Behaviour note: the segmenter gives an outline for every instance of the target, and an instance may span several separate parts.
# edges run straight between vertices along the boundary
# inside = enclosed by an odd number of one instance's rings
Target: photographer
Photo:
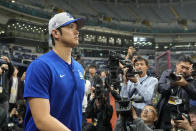
[[[141,114],[141,118],[138,118],[138,117],[134,108],[132,106],[132,111],[130,115],[133,119],[133,125],[131,129],[134,131],[152,131],[157,130],[157,131],[161,129],[156,129],[155,126],[155,122],[157,121],[158,117],[156,109],[151,105],[146,105],[142,111]],[[115,130],[116,131],[123,131],[123,127],[122,122],[121,120],[118,120],[117,123]]]
[[[0,107],[3,108],[7,116],[8,112],[9,106],[8,99],[9,101],[9,85],[10,79],[14,71],[14,68],[8,57],[4,56],[2,56],[1,59],[6,62],[6,64],[2,64],[0,68],[0,80],[1,78],[0,82],[1,80],[0,85]]]
[[[182,116],[183,120],[171,120],[171,123],[173,127],[173,130],[179,129],[183,129],[187,131],[196,131],[196,107],[191,107],[189,114],[190,119],[190,123],[189,121],[183,114]]]
[[[91,65],[90,67],[89,65],[88,73],[89,71],[89,76],[86,76],[90,78],[86,78],[91,82],[91,85],[95,88],[96,88],[96,84],[99,83],[99,86],[102,87],[103,87],[103,83],[100,77],[99,76],[98,74],[97,76],[97,70],[95,65]]]
[[[153,77],[147,76],[147,74],[146,74],[149,67],[148,65],[148,61],[142,57],[138,56],[135,60],[134,63],[134,69],[136,70],[132,72],[138,71],[136,72],[142,72],[138,74],[134,74],[133,72],[133,75],[124,77],[124,84],[121,89],[120,94],[121,97],[128,98],[132,97],[133,95],[136,96],[141,96],[144,98],[144,102],[137,103],[133,103],[133,104],[136,109],[137,114],[140,115],[141,111],[147,103],[148,104],[152,104],[153,95],[158,83],[158,81],[157,79]],[[126,76],[127,74],[129,72],[126,72]]]
[[[26,106],[25,102],[24,100],[21,100],[17,101],[17,102],[16,106],[12,108],[8,118],[8,122],[7,126],[5,126],[4,125],[3,130],[8,131],[24,131],[23,126],[23,122],[25,114]]]
[[[176,71],[168,70],[164,71],[161,76],[159,82],[158,92],[162,95],[157,105],[157,108],[160,114],[158,122],[158,127],[165,130],[169,130],[171,129],[171,125],[170,120],[171,122],[171,117],[173,117],[173,119],[182,119],[181,117],[182,113],[188,113],[190,107],[189,102],[190,98],[192,99],[196,99],[196,91],[195,82],[191,75],[190,70],[192,63],[192,62],[190,58],[191,57],[184,56],[180,57],[176,65]]]
[[[112,129],[110,121],[112,117],[113,111],[113,109],[111,105],[107,103],[107,94],[105,90],[100,89],[95,91],[95,98],[93,100],[89,101],[86,110],[86,116],[87,118],[91,118],[93,123],[95,126],[97,131],[112,131]]]

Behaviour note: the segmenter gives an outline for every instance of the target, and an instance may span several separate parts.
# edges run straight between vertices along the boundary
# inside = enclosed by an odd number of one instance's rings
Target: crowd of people
[[[0,67],[0,126],[2,131],[21,131],[19,130],[32,131],[40,130],[63,131],[114,131],[141,131],[164,130],[162,131],[177,130],[196,131],[196,107],[195,103],[196,97],[196,80],[193,73],[194,72],[193,63],[189,56],[182,55],[176,62],[176,69],[169,69],[163,72],[161,76],[157,78],[149,73],[149,64],[148,60],[136,53],[136,51],[133,47],[129,47],[127,55],[124,59],[129,63],[129,67],[119,61],[114,68],[105,69],[98,72],[96,65],[90,65],[89,67],[74,60],[71,56],[72,49],[78,45],[78,40],[79,30],[85,23],[84,19],[75,19],[67,12],[56,14],[49,22],[49,32],[54,48],[50,51],[32,62],[29,66],[26,72],[23,73],[22,77],[18,77],[19,69],[12,62],[10,57],[2,56],[1,58],[4,62]],[[117,117],[114,127],[110,121],[116,113]],[[111,105],[111,97],[115,99],[118,106]],[[157,92],[160,96],[157,103],[153,101]]]
[[[1,82],[0,89],[0,105],[1,117],[0,126],[2,130],[2,131],[6,130],[4,131],[17,129],[18,131],[23,130],[23,121],[26,109],[26,106],[25,101],[23,98],[24,87],[25,71],[21,77],[18,76],[19,70],[17,66],[13,65],[10,59],[6,56],[2,56],[1,58],[3,62],[5,63],[0,66],[0,84]]]
[[[117,118],[114,130],[117,131],[122,131],[135,130],[139,131],[152,130],[162,130],[166,131],[173,130],[179,130],[177,129],[192,131],[196,130],[195,126],[196,106],[194,103],[196,99],[196,81],[195,81],[192,67],[193,63],[189,56],[182,56],[177,60],[176,65],[176,69],[168,69],[162,73],[162,74],[158,79],[154,76],[149,75],[148,71],[149,67],[148,60],[142,57],[135,53],[132,47],[128,49],[128,55],[130,55],[130,58],[126,56],[125,59],[130,60],[132,63],[134,70],[132,75],[126,75],[128,69],[119,63],[119,68],[122,69],[122,74],[119,74],[118,73],[121,87],[116,89],[113,85],[108,87],[108,78],[111,74],[107,71],[101,71],[98,75],[95,65],[89,66],[89,73],[86,77],[89,84],[85,86],[87,99],[87,106],[82,105],[86,107],[85,118],[92,118],[93,122],[92,123],[97,126],[97,130],[111,130],[111,123],[107,123],[112,117],[112,113],[117,113]],[[110,103],[110,97],[109,92],[115,97],[116,101],[130,100],[132,106],[128,114],[124,114],[122,107],[122,112],[113,112]],[[160,95],[158,102],[154,102],[154,98],[157,93]],[[105,95],[98,95],[99,91],[105,92]],[[87,127],[94,129],[94,127],[87,125]],[[101,96],[104,102],[99,100]],[[136,99],[142,97],[142,101]],[[105,102],[105,106],[101,104]],[[128,119],[126,115],[130,115]],[[97,113],[92,111],[97,111],[99,109]],[[125,107],[129,109],[129,106]],[[103,114],[105,117],[101,117]],[[102,108],[99,106],[103,106]]]

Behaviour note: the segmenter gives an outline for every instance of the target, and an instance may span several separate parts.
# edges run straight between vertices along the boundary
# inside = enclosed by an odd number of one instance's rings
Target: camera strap
[[[144,82],[150,77],[148,75],[145,79],[140,82],[141,86],[143,83]]]

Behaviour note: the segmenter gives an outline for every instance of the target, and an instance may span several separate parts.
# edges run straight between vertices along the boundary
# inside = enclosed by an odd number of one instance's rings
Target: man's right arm
[[[169,71],[164,71],[161,76],[159,80],[158,87],[158,92],[161,94],[165,95],[170,94],[170,88],[171,90],[170,85],[171,87],[170,81],[167,80],[167,78]]]
[[[70,129],[69,129],[59,121],[57,119],[50,115],[50,104],[48,99],[40,98],[28,98],[28,100],[31,112],[36,126],[40,131],[70,131]]]

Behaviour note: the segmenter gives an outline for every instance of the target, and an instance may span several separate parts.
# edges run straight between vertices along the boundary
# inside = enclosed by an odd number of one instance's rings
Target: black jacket
[[[93,122],[95,119],[97,122],[97,123],[96,127],[97,131],[112,131],[112,129],[110,121],[112,117],[113,111],[113,109],[111,105],[107,103],[105,103],[103,107],[101,109],[97,109],[96,105],[95,104],[95,99],[91,101],[89,101],[89,102],[86,109],[86,117],[88,118],[92,118]]]
[[[14,68],[11,62],[6,64],[8,64],[8,70],[3,71],[2,76],[1,74],[2,82],[3,91],[0,95],[0,103],[5,103],[3,102],[8,101],[10,93],[9,92],[10,88],[9,90],[10,84],[10,80],[12,75],[14,71]]]
[[[171,94],[171,90],[170,83],[171,83],[168,77],[172,71],[173,70],[167,70],[163,72],[159,80],[158,88],[158,92],[161,94],[161,98],[159,100],[157,104],[157,109],[159,113],[159,118],[163,117],[165,115],[169,115],[167,114],[162,114],[163,108],[167,105],[169,98]],[[185,78],[189,84],[188,87],[179,87],[178,96],[180,98],[183,100],[183,106],[188,108],[183,112],[186,113],[187,113],[189,109],[189,103],[190,99],[196,99],[196,81],[190,76],[186,78]],[[172,88],[176,88],[178,87],[174,87]],[[158,121],[160,121],[159,119]]]

